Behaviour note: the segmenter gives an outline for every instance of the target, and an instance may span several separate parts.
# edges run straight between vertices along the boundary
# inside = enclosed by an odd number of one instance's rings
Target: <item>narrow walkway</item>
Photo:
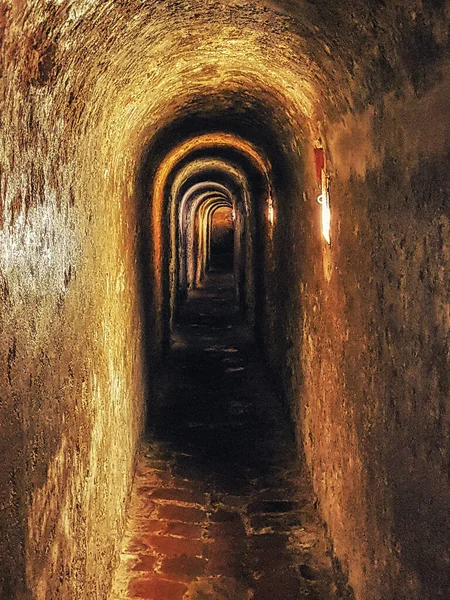
[[[192,295],[182,311],[165,377],[159,383],[157,399],[149,417],[150,431],[138,464],[120,565],[115,577],[111,600],[139,599],[156,600],[331,600],[349,597],[343,586],[337,584],[323,527],[316,514],[313,495],[295,455],[295,444],[279,397],[267,379],[249,330],[240,320],[235,303],[230,275],[210,274],[206,286]]]

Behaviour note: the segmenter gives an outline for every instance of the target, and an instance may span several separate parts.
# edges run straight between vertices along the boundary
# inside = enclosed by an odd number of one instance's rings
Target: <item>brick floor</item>
[[[239,318],[229,289],[217,275],[208,288],[195,293],[182,312],[166,372],[159,378],[154,391],[155,404],[150,407],[148,436],[140,453],[129,510],[128,526],[123,542],[120,564],[115,575],[110,600],[334,600],[352,597],[338,573],[333,570],[329,545],[322,522],[314,507],[314,498],[305,472],[297,457],[293,435],[280,396],[267,379],[264,366],[260,362],[249,331]]]

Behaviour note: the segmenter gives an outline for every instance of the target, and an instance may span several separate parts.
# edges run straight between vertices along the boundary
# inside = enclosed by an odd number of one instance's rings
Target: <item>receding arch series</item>
[[[222,132],[213,132],[185,140],[176,146],[162,159],[156,172],[150,192],[149,228],[152,232],[150,252],[153,258],[153,296],[156,302],[155,313],[158,317],[163,346],[167,347],[170,339],[170,332],[178,301],[184,297],[189,287],[198,285],[206,268],[209,244],[210,212],[218,202],[225,202],[234,210],[236,231],[234,248],[236,284],[241,306],[248,312],[252,321],[255,311],[255,241],[258,235],[258,225],[254,207],[255,203],[264,209],[273,196],[271,166],[263,151],[250,142],[236,135]]]

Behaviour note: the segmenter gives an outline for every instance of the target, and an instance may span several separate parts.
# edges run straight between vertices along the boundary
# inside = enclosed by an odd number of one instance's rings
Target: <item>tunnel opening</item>
[[[225,206],[216,208],[210,217],[211,221],[210,228],[210,257],[209,268],[211,269],[232,272],[234,264],[234,231],[233,208]]]
[[[285,197],[287,211],[290,197],[300,194],[298,141],[294,141],[294,135],[285,111],[279,109],[280,98],[266,90],[259,95],[226,89],[211,91],[211,96],[196,96],[177,110],[178,116],[169,123],[160,126],[146,147],[138,176],[138,200],[146,222],[141,238],[141,269],[143,273],[141,293],[151,324],[144,329],[149,332],[147,347],[163,354],[169,350],[174,316],[190,290],[200,283],[206,264],[190,265],[193,272],[189,273],[188,251],[184,252],[183,229],[177,221],[177,206],[190,186],[209,180],[229,188],[229,193],[238,195],[235,201],[234,278],[240,308],[254,328],[260,345],[263,349],[267,330],[267,280],[275,275],[266,268],[267,257],[272,253],[275,206],[278,202],[282,211]],[[185,147],[170,166],[156,195],[154,187],[161,164],[184,143]],[[204,147],[196,143],[203,137],[213,136]],[[149,255],[155,258],[157,267],[150,266]],[[289,297],[289,293],[281,297],[281,304]]]
[[[159,320],[159,331],[166,345],[162,367],[148,412],[148,467],[157,456],[167,483],[152,492],[156,503],[170,500],[197,506],[202,530],[208,539],[222,522],[231,524],[232,531],[206,552],[205,577],[228,575],[240,591],[256,589],[262,593],[270,570],[265,564],[260,575],[253,563],[255,556],[262,560],[265,550],[258,545],[269,529],[268,543],[277,542],[277,554],[271,553],[271,567],[283,572],[278,583],[286,600],[311,589],[308,582],[320,577],[311,566],[297,564],[298,572],[311,576],[289,578],[284,569],[293,567],[289,536],[300,521],[297,485],[305,466],[299,459],[295,433],[281,389],[263,361],[264,343],[275,324],[269,321],[268,286],[275,280],[276,268],[269,266],[275,243],[282,246],[285,241],[275,227],[289,223],[288,199],[295,193],[300,195],[298,169],[301,159],[279,137],[274,108],[255,106],[242,108],[239,94],[226,110],[185,117],[170,125],[153,140],[141,172],[142,200],[147,216],[146,253],[153,258],[151,269],[153,313]],[[315,516],[307,521],[318,537],[326,544],[321,525]],[[160,544],[166,533],[158,528],[151,542]],[[281,307],[289,293],[280,296]],[[163,518],[157,527],[167,527]],[[220,558],[229,554],[229,562]]]

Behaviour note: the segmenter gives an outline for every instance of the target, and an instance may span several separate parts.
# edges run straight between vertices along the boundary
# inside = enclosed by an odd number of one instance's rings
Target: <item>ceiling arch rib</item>
[[[195,271],[195,266],[196,262],[194,258],[196,244],[195,242],[196,218],[201,208],[206,205],[213,205],[219,203],[233,207],[233,199],[228,189],[224,186],[211,182],[205,182],[196,185],[189,189],[180,203],[179,222],[178,250],[179,256],[179,275],[180,287],[183,294],[194,282],[196,278]],[[197,234],[203,236],[203,228],[197,221]]]
[[[229,148],[239,152],[248,160],[252,163],[263,176],[267,184],[268,189],[270,189],[270,164],[258,149],[251,143],[235,135],[226,133],[211,133],[186,140],[171,150],[162,161],[157,171],[154,182],[153,191],[153,201],[152,205],[153,213],[153,217],[157,222],[161,220],[166,185],[171,175],[175,174],[177,166],[193,152],[201,150],[206,150],[213,153],[215,149],[224,148]]]
[[[193,186],[188,189],[179,202],[179,224],[181,232],[183,232],[187,223],[187,216],[189,213],[189,204],[191,204],[199,199],[203,199],[207,195],[213,194],[217,196],[218,195],[225,198],[229,198],[232,203],[232,197],[228,188],[222,184],[211,181],[205,181],[193,185]]]

